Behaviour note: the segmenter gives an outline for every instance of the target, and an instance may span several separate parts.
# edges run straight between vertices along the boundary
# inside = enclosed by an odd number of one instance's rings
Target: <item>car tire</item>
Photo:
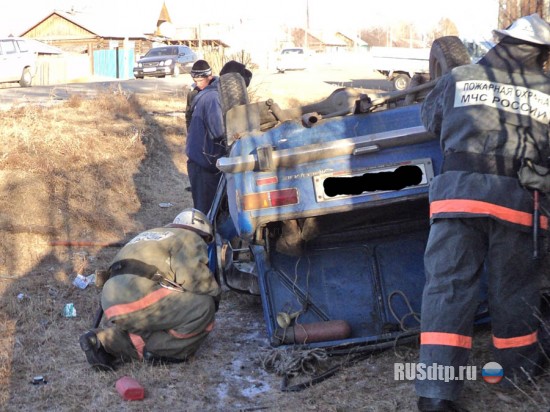
[[[429,59],[429,66],[430,78],[434,80],[451,71],[453,68],[471,63],[471,59],[466,47],[457,36],[446,36],[435,39],[431,47]]]
[[[218,90],[220,97],[220,101],[223,115],[225,115],[232,107],[249,103],[249,98],[246,85],[242,76],[237,73],[228,73],[219,77],[218,84]]]
[[[21,78],[19,82],[20,86],[23,87],[30,87],[32,83],[32,76],[31,72],[29,68],[24,68],[22,74]]]
[[[411,80],[411,78],[407,75],[408,74],[400,73],[393,78],[393,85],[395,90],[401,91],[405,90],[409,87]]]
[[[144,79],[144,77],[142,76],[135,76],[136,79]]]
[[[249,98],[246,85],[243,77],[238,73],[227,73],[219,77],[218,82],[218,90],[226,134],[227,135],[227,127],[226,114],[232,107],[242,105],[249,104]],[[232,143],[231,137],[227,136],[227,145],[230,146]]]

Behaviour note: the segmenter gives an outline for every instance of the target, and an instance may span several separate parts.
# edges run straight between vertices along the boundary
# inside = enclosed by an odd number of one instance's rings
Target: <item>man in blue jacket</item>
[[[218,89],[218,81],[217,77],[193,99],[191,110],[192,116],[188,131],[186,145],[187,165],[188,175],[190,180],[193,202],[195,208],[207,214],[213,201],[221,175],[220,171],[216,167],[216,161],[226,153],[226,141],[224,119]],[[227,73],[240,73],[247,82],[246,75],[252,75],[250,71],[246,70],[243,64],[231,60],[220,70],[220,76]]]

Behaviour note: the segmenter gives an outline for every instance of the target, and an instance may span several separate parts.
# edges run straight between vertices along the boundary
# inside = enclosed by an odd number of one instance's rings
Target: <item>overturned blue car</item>
[[[350,88],[339,89],[321,102],[299,108],[282,110],[273,100],[250,103],[245,88],[236,76],[225,75],[220,78],[220,88],[230,149],[228,155],[218,160],[217,166],[223,175],[210,215],[216,234],[216,247],[211,250],[211,264],[220,280],[231,289],[260,296],[268,338],[274,347],[294,345],[305,348],[324,348],[339,352],[382,349],[418,338],[422,293],[425,280],[423,257],[429,231],[429,186],[443,165],[439,139],[424,129],[420,115],[422,100],[439,77],[458,65],[471,63],[459,38],[447,37],[435,42],[430,64],[432,80],[423,78],[413,79],[410,89],[370,97]],[[486,292],[481,288],[476,316],[479,322],[487,321]]]

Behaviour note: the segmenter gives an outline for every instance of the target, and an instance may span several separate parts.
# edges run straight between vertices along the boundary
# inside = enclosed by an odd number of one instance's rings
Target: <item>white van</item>
[[[19,82],[21,87],[27,87],[31,86],[32,80],[36,70],[36,62],[37,56],[35,52],[31,50],[25,38],[11,37],[7,38],[0,38],[0,83],[15,82]]]

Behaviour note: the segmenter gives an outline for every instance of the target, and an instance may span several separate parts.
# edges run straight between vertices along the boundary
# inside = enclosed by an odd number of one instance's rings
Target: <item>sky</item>
[[[238,23],[244,21],[275,25],[298,26],[305,27],[309,10],[309,29],[334,29],[356,31],[376,25],[391,25],[400,21],[411,22],[421,31],[428,31],[442,18],[446,17],[452,20],[458,28],[460,37],[475,38],[489,38],[497,23],[498,0],[462,0],[458,2],[426,0],[392,0],[388,1],[372,0],[212,0],[203,1],[165,0],[168,10],[175,25],[183,27],[215,22]],[[132,13],[140,12],[144,3],[130,0],[0,0],[0,37],[11,33],[18,35],[45,17],[55,9],[68,10],[72,8],[82,11],[107,10],[119,14],[125,18],[131,18]],[[162,0],[147,0],[147,4],[158,3],[158,14],[162,5]]]

